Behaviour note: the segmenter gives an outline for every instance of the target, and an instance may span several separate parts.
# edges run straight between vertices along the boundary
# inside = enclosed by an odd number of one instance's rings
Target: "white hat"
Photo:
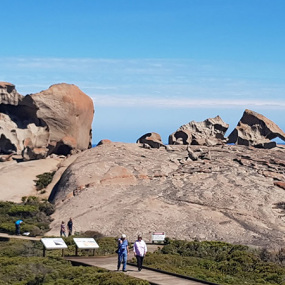
[[[122,233],[121,238],[126,238],[126,236],[127,235],[123,234]]]

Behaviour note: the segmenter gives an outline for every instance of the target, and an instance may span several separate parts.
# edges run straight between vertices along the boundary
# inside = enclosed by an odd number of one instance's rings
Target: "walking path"
[[[11,235],[4,233],[0,233],[0,238],[10,239],[12,238],[25,240],[29,240],[40,241],[41,239],[41,237],[32,237],[20,235]]]
[[[126,274],[130,276],[149,281],[152,285],[198,285],[207,284],[218,285],[210,282],[200,281],[193,278],[188,277],[188,279],[178,276],[174,276],[165,272],[160,272],[149,268],[143,267],[143,271],[138,271],[136,267],[128,263]],[[113,257],[64,257],[68,260],[77,265],[81,265],[94,266],[104,268],[110,271],[116,271],[117,263],[117,256]],[[9,239],[14,239],[31,240],[40,241],[42,237],[35,237],[11,235],[4,233],[0,233],[0,238]],[[157,246],[155,245],[150,245],[150,251],[156,250]]]
[[[144,266],[142,271],[138,271],[136,267],[128,264],[126,274],[130,276],[149,281],[151,284],[158,285],[191,285],[212,284],[214,283],[200,281],[202,282],[186,279],[178,276],[174,276],[161,272],[157,272],[153,270],[147,269]],[[66,259],[77,265],[86,265],[99,267],[104,268],[108,270],[116,272],[117,262],[117,257],[88,257],[90,258],[82,257],[66,257]]]

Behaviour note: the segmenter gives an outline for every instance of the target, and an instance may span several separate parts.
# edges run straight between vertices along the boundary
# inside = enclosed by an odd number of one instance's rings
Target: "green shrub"
[[[22,203],[18,204],[11,202],[0,202],[0,231],[11,234],[15,233],[15,221],[21,218],[24,222],[21,226],[21,233],[29,231],[31,236],[41,235],[49,230],[49,225],[52,220],[50,216],[55,210],[54,206],[47,201],[40,202],[38,198],[34,196],[31,196],[22,198]]]
[[[6,213],[14,204],[13,202],[6,202],[0,201],[0,214]]]
[[[55,211],[55,205],[45,201],[45,202],[39,204],[39,209],[40,211],[45,213],[48,216],[52,215]]]
[[[84,237],[88,237],[96,239],[104,237],[104,235],[97,231],[90,231],[92,230],[81,233],[81,236]]]
[[[38,209],[39,210],[37,206],[29,205],[14,205],[8,210],[7,214],[10,216],[17,216],[23,218],[34,216],[37,211],[38,213]]]
[[[36,183],[36,188],[37,190],[41,190],[47,187],[51,182],[55,173],[55,171],[51,172],[46,172],[42,174],[35,176],[39,179],[33,181]]]
[[[10,233],[15,233],[15,226],[14,222],[3,222],[5,223],[1,223],[0,226],[0,231],[2,232],[12,234]]]
[[[37,226],[39,229],[44,230],[49,230],[50,229],[49,224],[50,223],[44,222],[39,222],[34,225]]]
[[[3,284],[51,284],[81,284],[86,285],[92,284],[109,285],[113,284],[132,285],[145,285],[150,284],[146,281],[144,281],[133,278],[121,273],[109,272],[106,270],[93,267],[85,267],[81,266],[73,267],[69,262],[59,258],[52,258],[32,257],[28,258],[22,257],[0,257],[0,261],[1,265],[0,270],[0,279]]]
[[[234,245],[222,242],[210,241],[199,242],[175,241],[170,240],[163,248],[152,254],[149,254],[145,260],[145,265],[160,269],[194,277],[216,283],[221,284],[232,284],[236,285],[247,284],[255,285],[264,284],[285,284],[285,268],[276,263],[270,262],[264,262],[260,257],[266,255],[266,260],[279,260],[268,252],[253,250],[246,246],[240,245]]]
[[[26,224],[24,223],[21,227],[21,231],[22,233],[27,232],[31,233],[28,235],[34,237],[36,236],[40,236],[43,235],[44,231],[42,230],[38,227],[34,225]]]
[[[5,241],[1,241],[0,244],[0,257],[5,257],[5,256],[9,257],[13,257],[26,256],[24,257],[31,256],[42,256],[42,246],[41,242],[37,241],[33,241],[16,239],[10,239],[12,240]]]

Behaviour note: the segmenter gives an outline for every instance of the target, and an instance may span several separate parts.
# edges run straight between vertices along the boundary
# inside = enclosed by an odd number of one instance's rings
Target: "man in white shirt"
[[[134,254],[137,260],[137,263],[138,271],[140,271],[142,270],[142,266],[144,257],[145,256],[147,252],[147,248],[146,243],[142,240],[142,236],[140,235],[138,235],[138,239],[137,240],[134,244],[133,250],[134,252]]]

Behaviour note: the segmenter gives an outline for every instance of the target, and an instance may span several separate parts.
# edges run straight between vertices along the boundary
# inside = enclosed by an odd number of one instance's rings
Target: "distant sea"
[[[285,145],[285,141],[284,143],[278,142],[277,141],[277,145]],[[97,146],[97,144],[92,144],[92,148]],[[230,144],[228,145],[232,145],[234,144]]]

